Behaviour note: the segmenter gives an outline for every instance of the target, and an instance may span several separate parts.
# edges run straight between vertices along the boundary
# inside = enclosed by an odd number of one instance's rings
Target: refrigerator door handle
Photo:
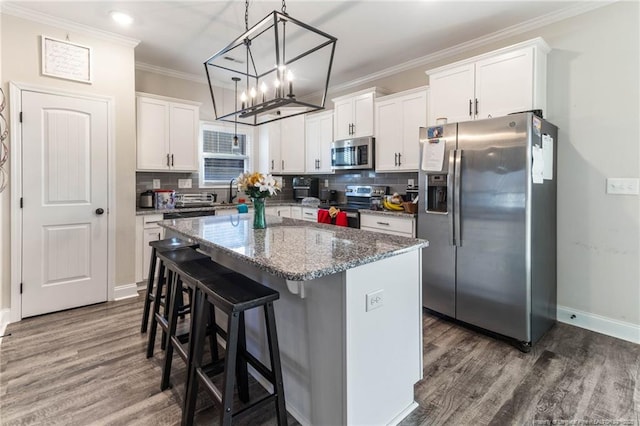
[[[454,173],[454,205],[455,219],[454,230],[455,232],[454,237],[457,246],[462,246],[461,214],[461,166],[462,156],[463,150],[456,150],[456,155]]]
[[[449,156],[447,176],[447,210],[449,214],[449,227],[452,245],[455,246],[456,242],[454,226],[454,217],[457,213],[453,208],[453,195],[454,191],[452,183],[453,183],[454,166],[456,150],[449,150]]]

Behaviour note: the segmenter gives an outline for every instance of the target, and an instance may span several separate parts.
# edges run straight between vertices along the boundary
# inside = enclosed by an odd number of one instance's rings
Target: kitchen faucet
[[[234,198],[236,198],[237,194],[236,192],[236,195],[233,195],[233,182],[237,180],[237,178],[232,178],[230,181],[229,185],[229,189],[228,202],[230,204],[232,203]]]

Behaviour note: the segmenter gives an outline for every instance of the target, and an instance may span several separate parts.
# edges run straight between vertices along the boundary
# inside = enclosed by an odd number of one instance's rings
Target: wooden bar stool
[[[224,274],[234,274],[231,270],[220,265],[210,259],[206,258],[180,263],[167,263],[167,267],[172,273],[173,279],[169,284],[171,288],[170,294],[179,295],[186,288],[192,296],[195,292],[197,280],[214,280]],[[188,366],[188,357],[189,349],[182,346],[190,341],[190,332],[177,334],[177,325],[181,310],[181,305],[178,297],[172,297],[169,305],[168,326],[166,341],[166,345],[161,384],[161,390],[167,389],[170,385],[170,376],[174,350]],[[219,360],[217,342],[218,328],[216,324],[214,306],[210,305],[208,310],[207,327],[207,334],[209,339],[212,362]],[[158,257],[163,258],[162,253]]]
[[[174,249],[188,247],[195,249],[200,246],[196,243],[196,244],[176,238],[170,238],[151,242],[149,244],[152,248],[151,252],[149,270],[146,289],[141,329],[141,333],[146,333],[148,326],[151,303],[155,297],[154,293],[155,271],[157,263],[157,253],[161,251],[173,250]],[[164,280],[164,264],[160,261],[158,279],[159,282]]]
[[[233,420],[244,416],[268,403],[274,402],[279,425],[287,425],[283,382],[273,303],[279,297],[279,293],[240,274],[232,273],[211,279],[197,280],[192,323],[192,343],[190,348],[189,377],[187,383],[183,410],[182,425],[193,425],[199,383],[202,383],[210,395],[221,405],[220,424],[224,426],[231,424]],[[234,412],[232,407],[234,386],[236,386],[237,360],[247,361],[261,375],[273,385],[274,392]],[[209,303],[228,315],[226,337],[225,358],[206,366],[202,363],[204,340],[206,329],[206,307]],[[271,369],[267,367],[246,350],[244,343],[244,311],[263,306]],[[217,389],[210,377],[223,372],[223,390]]]
[[[157,251],[156,256],[161,260],[161,264],[167,268],[166,280],[158,280],[155,290],[153,310],[151,318],[151,325],[148,338],[147,353],[147,358],[153,357],[157,328],[159,324],[163,332],[161,346],[165,350],[166,340],[166,334],[168,330],[168,317],[169,311],[168,306],[170,306],[172,297],[179,299],[179,304],[182,300],[182,292],[172,295],[170,282],[171,283],[175,275],[173,272],[178,264],[196,260],[209,259],[207,255],[200,253],[193,249],[188,247],[184,247],[171,250],[161,251]],[[165,309],[163,313],[160,313],[160,308],[162,297],[162,293],[165,282],[168,282],[165,297]],[[183,314],[189,306],[183,306]]]

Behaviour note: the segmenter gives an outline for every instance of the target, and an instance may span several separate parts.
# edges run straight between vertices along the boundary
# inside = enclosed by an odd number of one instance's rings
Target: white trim
[[[135,92],[136,97],[142,97],[155,99],[164,101],[169,102],[180,103],[199,107],[203,104],[201,102],[189,100],[182,99],[170,97],[149,93],[140,92]]]
[[[114,298],[109,300],[113,300],[117,301],[130,298],[137,297],[138,295],[138,288],[137,283],[127,284],[119,285],[114,288]]]
[[[46,25],[48,25],[69,31],[81,32],[94,37],[129,47],[135,48],[140,42],[139,40],[102,30],[97,29],[93,27],[63,19],[29,9],[18,5],[14,2],[10,3],[0,3],[0,13],[9,15]],[[69,4],[70,8],[73,5]]]
[[[188,73],[175,70],[154,65],[141,62],[135,62],[135,69],[138,70],[157,74],[162,75],[169,77],[181,79],[191,81],[202,84],[208,84],[207,79],[202,76],[195,74]]]
[[[402,411],[394,418],[388,423],[389,426],[393,425],[394,426],[398,424],[403,420],[412,412],[417,408],[419,407],[419,404],[414,401],[409,405],[409,406]]]
[[[10,319],[10,309],[6,308],[8,309],[0,309],[0,336],[3,336],[5,333],[7,325],[11,322]],[[0,345],[2,342],[2,337],[0,337]]]
[[[22,267],[22,211],[19,206],[22,195],[22,152],[21,148],[22,134],[22,128],[19,119],[19,113],[22,109],[21,98],[22,91],[30,91],[61,96],[70,96],[76,98],[107,102],[108,112],[107,122],[108,166],[108,186],[107,190],[108,204],[106,209],[108,214],[107,294],[107,300],[115,300],[115,253],[116,233],[115,170],[115,100],[112,96],[97,95],[56,89],[30,84],[11,81],[9,85],[10,97],[10,123],[12,131],[10,135],[11,171],[11,202],[10,207],[11,229],[11,295],[10,322],[20,321],[22,317],[20,288]]]
[[[591,313],[586,312],[563,306],[557,305],[557,321],[572,325],[603,334],[638,344],[640,344],[640,325],[629,323]]]

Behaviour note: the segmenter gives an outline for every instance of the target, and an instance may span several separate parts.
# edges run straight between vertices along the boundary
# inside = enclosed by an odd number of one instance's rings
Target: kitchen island
[[[200,244],[200,248],[218,262],[280,292],[280,299],[275,304],[287,409],[301,424],[326,425],[353,424],[396,424],[416,407],[413,386],[422,376],[421,261],[421,249],[429,244],[425,241],[267,215],[267,229],[252,230],[252,215],[244,215],[212,216],[162,221],[160,225],[166,228],[167,234],[192,239]],[[261,312],[254,310],[246,315],[248,349],[267,364],[267,349]]]

